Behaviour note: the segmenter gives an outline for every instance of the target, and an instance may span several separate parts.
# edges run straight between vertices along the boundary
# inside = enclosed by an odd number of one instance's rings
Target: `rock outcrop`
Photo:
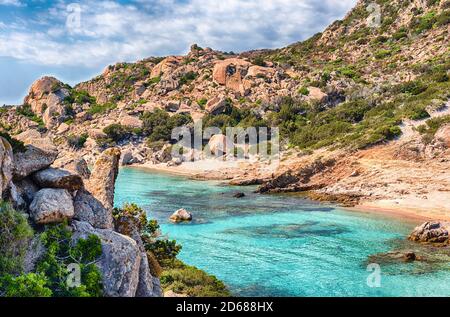
[[[20,180],[32,174],[33,173],[49,167],[51,166],[58,156],[58,152],[55,146],[47,139],[42,138],[40,139],[34,139],[32,144],[30,143],[26,145],[26,151],[17,153],[14,156],[14,179]],[[31,140],[26,140],[29,142]]]
[[[64,189],[43,189],[37,192],[30,206],[30,213],[35,223],[40,224],[46,224],[64,222],[62,221],[71,219],[74,215],[74,209],[72,197],[68,191]]]
[[[72,225],[74,231],[73,240],[85,239],[90,235],[96,235],[101,239],[102,249],[102,254],[98,266],[102,274],[104,288],[103,290],[106,297],[135,297],[138,288],[141,259],[141,255],[136,242],[131,238],[108,229],[96,229],[86,222],[82,222],[74,221]]]
[[[33,179],[40,187],[45,188],[55,188],[66,189],[70,191],[75,191],[81,189],[83,185],[83,181],[81,176],[71,173],[65,170],[52,168],[44,169],[33,174]]]
[[[13,157],[12,148],[10,144],[2,137],[0,137],[0,193],[2,193],[6,190],[12,179],[13,161]]]
[[[118,175],[121,152],[119,148],[111,148],[103,152],[96,162],[93,169],[89,180],[86,187],[91,194],[99,201],[101,202],[106,209],[112,210],[114,203],[115,182]]]
[[[449,238],[450,230],[450,222],[445,222],[433,221],[431,222],[427,222],[416,228],[414,230],[409,237],[410,240],[423,243],[427,243],[444,245],[448,245],[450,242]]]

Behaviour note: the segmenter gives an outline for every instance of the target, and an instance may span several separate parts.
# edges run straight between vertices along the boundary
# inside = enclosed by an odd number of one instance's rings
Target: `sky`
[[[332,22],[343,17],[356,4],[356,0],[154,0],[124,0],[120,1],[104,0],[57,1],[35,0],[0,0],[0,104],[20,104],[33,81],[45,75],[51,75],[71,85],[97,76],[107,65],[119,62],[133,62],[147,57],[186,54],[193,43],[218,50],[240,52],[253,49],[282,47],[308,38],[318,32],[322,31]]]

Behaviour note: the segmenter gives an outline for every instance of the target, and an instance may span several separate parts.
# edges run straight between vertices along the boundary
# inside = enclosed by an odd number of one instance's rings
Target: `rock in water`
[[[175,214],[174,212],[170,218],[171,221],[175,223],[186,222],[192,221],[193,218],[191,213],[184,209],[180,209],[175,212]]]
[[[243,193],[237,193],[232,196],[235,198],[244,198],[246,195]]]
[[[83,187],[83,182],[81,176],[73,174],[66,170],[51,168],[50,168],[36,172],[33,176],[33,178],[38,185],[43,188],[57,188],[66,189],[70,191],[74,191],[78,190]]]
[[[414,230],[409,237],[409,240],[419,242],[425,243],[442,244],[449,244],[450,222],[445,222],[433,221],[431,222],[427,222],[416,228]]]
[[[94,229],[90,224],[83,222],[73,221],[72,226],[74,231],[73,238],[75,241],[81,238],[85,239],[90,235],[96,235],[101,239],[102,253],[100,260],[97,264],[102,274],[103,282],[103,289],[105,297],[135,297],[138,288],[141,260],[141,253],[136,242],[131,238],[110,230],[100,229]]]
[[[58,155],[58,152],[55,146],[47,139],[35,139],[32,144],[28,144],[25,152],[21,153],[16,153],[14,157],[15,164],[14,173],[14,179],[20,180],[30,175],[35,172],[49,167],[56,159]]]
[[[104,151],[96,162],[87,185],[88,190],[95,198],[101,202],[106,209],[110,209],[112,211],[114,204],[114,198],[115,182],[118,175],[121,152],[119,148],[111,148]]]
[[[12,178],[13,162],[13,157],[12,148],[8,141],[7,141],[2,137],[0,137],[0,199],[2,194],[8,187],[10,183]]]
[[[60,223],[67,219],[71,219],[74,215],[74,208],[72,198],[69,192],[64,189],[43,189],[36,193],[33,201],[30,206],[30,213],[35,223],[40,224]]]

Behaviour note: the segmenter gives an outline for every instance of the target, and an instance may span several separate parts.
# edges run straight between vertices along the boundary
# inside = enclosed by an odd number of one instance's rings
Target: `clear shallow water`
[[[392,219],[366,215],[337,209],[292,196],[270,196],[253,194],[252,189],[223,186],[215,182],[202,182],[135,169],[121,169],[116,190],[116,205],[120,206],[127,201],[137,203],[147,211],[150,218],[155,218],[160,221],[163,233],[182,244],[183,249],[179,257],[187,263],[202,269],[224,281],[235,296],[450,296],[450,267],[446,265],[437,267],[424,266],[419,263],[406,264],[382,265],[381,289],[367,287],[367,260],[370,255],[389,251],[404,238],[415,225],[410,223],[404,224]],[[185,208],[193,213],[195,220],[192,224],[173,225],[166,220],[178,208]],[[237,192],[245,192],[247,197],[238,199],[231,197]]]

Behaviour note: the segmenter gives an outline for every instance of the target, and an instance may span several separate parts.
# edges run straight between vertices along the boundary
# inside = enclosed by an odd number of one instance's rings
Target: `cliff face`
[[[0,137],[1,198],[12,203],[15,209],[23,211],[34,227],[38,226],[68,222],[72,232],[74,241],[94,235],[100,237],[102,250],[100,259],[97,264],[103,277],[103,292],[105,296],[123,297],[146,296],[162,296],[159,280],[151,275],[146,253],[142,251],[138,241],[114,231],[113,210],[114,187],[121,150],[114,148],[104,151],[100,156],[91,175],[85,173],[88,169],[85,161],[81,158],[74,160],[61,159],[55,163],[59,153],[49,138],[41,138],[39,133],[31,134],[26,132],[16,136],[16,140],[21,140],[25,145],[25,150],[13,153],[11,145],[2,137]],[[39,259],[39,254],[30,254],[29,258]],[[33,263],[26,270],[33,271]]]

